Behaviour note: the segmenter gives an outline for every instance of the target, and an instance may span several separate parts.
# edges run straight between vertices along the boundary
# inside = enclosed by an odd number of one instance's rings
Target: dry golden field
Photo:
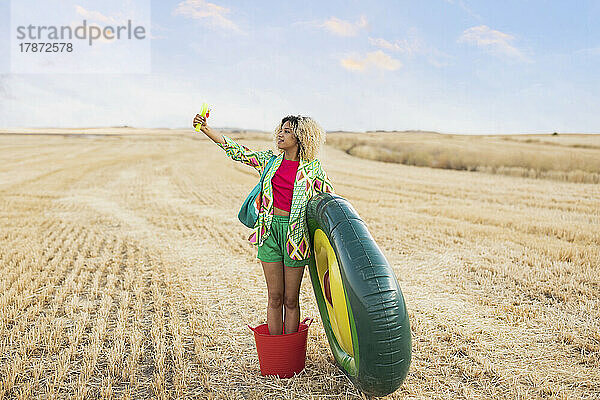
[[[246,239],[248,231],[236,218],[239,207],[259,177],[251,168],[229,160],[224,152],[201,134],[190,131],[116,129],[36,130],[42,135],[0,134],[0,399],[69,398],[354,399],[364,398],[335,365],[322,326],[307,269],[301,288],[301,314],[316,318],[309,331],[306,369],[299,375],[289,380],[261,376],[253,335],[246,325],[266,323],[266,285],[256,250]],[[413,355],[407,380],[389,399],[439,398],[492,399],[600,399],[600,189],[594,184],[404,165],[358,158],[328,144],[320,157],[337,193],[351,201],[393,267],[402,288],[411,320]],[[267,135],[230,134],[251,148],[265,149],[273,144]],[[510,152],[509,144],[521,144],[499,139],[497,152]],[[551,145],[529,142],[543,150]]]
[[[369,132],[361,134],[337,132],[329,137],[328,143],[354,156],[374,160],[437,168],[473,171],[505,175],[555,180],[579,183],[600,183],[600,135],[571,134],[499,135],[484,135],[478,136],[441,134],[433,132],[406,131],[404,132]]]

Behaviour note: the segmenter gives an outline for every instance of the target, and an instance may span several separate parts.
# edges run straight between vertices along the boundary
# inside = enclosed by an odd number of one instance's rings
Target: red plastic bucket
[[[281,378],[289,378],[293,377],[295,373],[299,373],[305,368],[306,352],[306,348],[308,329],[314,319],[306,317],[299,325],[298,331],[290,334],[274,335],[269,335],[268,324],[262,324],[253,329],[249,324],[248,326],[254,333],[261,373],[263,376],[270,375],[277,375]]]

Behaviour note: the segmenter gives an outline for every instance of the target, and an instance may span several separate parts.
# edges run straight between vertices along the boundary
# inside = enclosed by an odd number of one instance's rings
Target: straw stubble
[[[300,297],[302,317],[316,318],[308,333],[306,368],[292,380],[261,376],[252,332],[245,326],[266,323],[267,285],[255,249],[246,241],[247,229],[235,218],[240,205],[258,177],[252,169],[229,161],[219,148],[189,132],[137,131],[128,136],[20,136],[0,136],[0,177],[0,253],[0,398],[131,398],[268,399],[364,398],[335,364],[318,313],[307,270],[302,283]],[[594,184],[416,167],[357,158],[333,147],[326,147],[322,159],[337,192],[351,201],[397,274],[409,311],[413,340],[413,359],[406,382],[390,398],[597,398],[600,391],[600,273],[600,193]],[[269,135],[231,136],[254,149],[270,148]]]

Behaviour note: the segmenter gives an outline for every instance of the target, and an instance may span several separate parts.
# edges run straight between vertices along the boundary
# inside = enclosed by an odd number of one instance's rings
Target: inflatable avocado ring
[[[411,356],[411,338],[409,321],[404,299],[394,272],[356,211],[347,200],[335,194],[319,193],[311,198],[307,205],[307,219],[312,251],[309,264],[309,272],[325,331],[334,357],[340,368],[361,391],[371,396],[384,396],[393,392],[402,384],[408,372]]]

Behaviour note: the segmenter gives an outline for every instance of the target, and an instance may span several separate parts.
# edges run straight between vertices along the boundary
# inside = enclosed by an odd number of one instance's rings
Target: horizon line
[[[400,133],[417,132],[445,135],[467,135],[491,136],[526,135],[598,135],[600,132],[561,132],[557,131],[512,133],[468,133],[442,132],[433,130],[419,129],[405,129],[401,130],[379,129],[356,131],[341,129],[326,129],[325,133],[387,133]],[[12,127],[0,128],[0,131],[20,130],[59,129],[71,130],[82,129],[138,129],[142,130],[146,129],[151,130],[161,129],[168,130],[195,130],[191,127],[137,127],[129,125],[108,125],[106,126],[89,126],[67,127],[54,127],[50,126],[38,127]],[[236,131],[264,133],[272,133],[272,131],[252,128],[226,127],[211,127],[212,129],[219,130]]]

